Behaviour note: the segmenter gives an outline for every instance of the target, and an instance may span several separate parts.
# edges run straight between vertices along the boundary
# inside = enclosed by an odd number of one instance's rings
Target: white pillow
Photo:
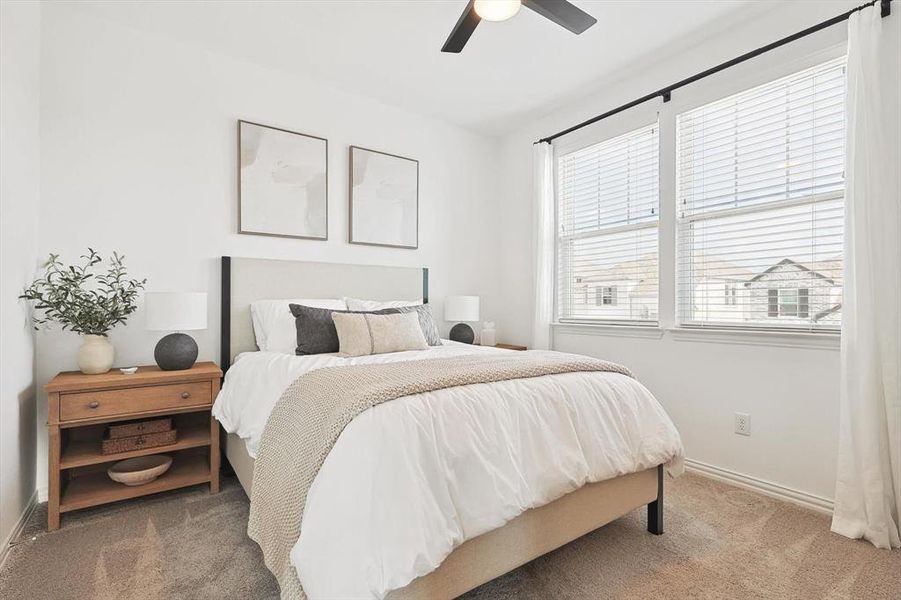
[[[365,300],[345,297],[343,299],[347,306],[347,310],[354,311],[367,311],[367,312],[380,310],[388,308],[394,308],[414,306],[423,304],[422,298],[415,300],[391,300],[387,301]]]
[[[297,346],[297,331],[294,317],[289,310],[289,304],[298,304],[315,308],[320,308],[334,310],[348,310],[346,305],[342,299],[269,299],[251,302],[251,313],[256,343],[260,350],[264,351],[294,354]]]
[[[425,350],[429,347],[422,332],[417,313],[404,313],[383,315],[344,313],[333,313],[332,317],[339,340],[339,356],[357,356],[415,350]]]

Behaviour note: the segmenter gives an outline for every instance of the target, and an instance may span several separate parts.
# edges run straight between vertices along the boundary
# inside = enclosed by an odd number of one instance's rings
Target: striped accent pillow
[[[419,323],[426,341],[429,346],[442,346],[439,330],[431,311],[431,306],[428,304],[418,304],[413,306],[388,308],[373,312],[373,314],[412,313],[413,312],[417,313]]]

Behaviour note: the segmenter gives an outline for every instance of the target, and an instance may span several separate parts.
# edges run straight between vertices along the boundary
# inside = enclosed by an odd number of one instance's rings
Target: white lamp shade
[[[207,329],[207,294],[203,292],[184,293],[180,292],[148,292],[144,294],[145,301],[146,329],[160,331],[179,331]]]
[[[445,301],[445,320],[453,322],[470,322],[479,321],[480,317],[480,298],[477,296],[448,296]]]

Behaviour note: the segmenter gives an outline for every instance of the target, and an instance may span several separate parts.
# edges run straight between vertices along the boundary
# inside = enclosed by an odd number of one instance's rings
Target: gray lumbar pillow
[[[339,349],[339,338],[332,317],[333,312],[340,312],[345,313],[350,311],[339,311],[328,309],[316,308],[295,304],[289,304],[290,311],[294,315],[297,338],[296,355],[305,355],[331,353],[336,353]]]
[[[356,311],[347,311],[317,308],[294,304],[289,304],[290,309],[295,318],[295,323],[297,338],[296,355],[307,355],[339,352],[339,337],[332,316],[335,313],[372,314],[380,315],[409,313],[416,312],[425,339],[428,345],[433,346],[441,345],[440,337],[437,325],[432,316],[430,308],[427,304],[406,307],[388,308],[370,312]]]

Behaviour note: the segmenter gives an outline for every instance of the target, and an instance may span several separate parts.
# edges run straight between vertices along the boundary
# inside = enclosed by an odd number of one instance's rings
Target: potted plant
[[[51,254],[45,265],[44,275],[33,282],[20,297],[34,302],[34,308],[41,313],[33,317],[36,330],[43,324],[54,322],[59,323],[63,330],[70,330],[83,335],[83,341],[77,355],[78,366],[84,374],[98,374],[108,372],[114,362],[114,349],[107,336],[108,332],[117,325],[123,324],[136,309],[136,301],[139,291],[145,286],[146,280],[128,279],[123,257],[114,252],[105,271],[99,266],[105,260],[90,247],[87,254],[82,256],[80,265],[64,265],[56,254]]]

